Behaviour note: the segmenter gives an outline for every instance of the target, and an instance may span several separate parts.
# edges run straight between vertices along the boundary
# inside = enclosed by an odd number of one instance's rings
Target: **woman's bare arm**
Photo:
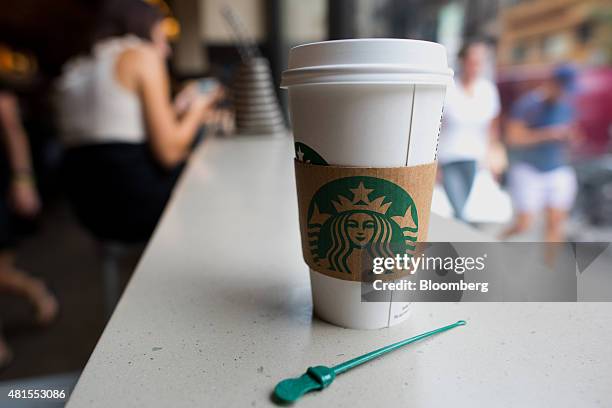
[[[31,173],[32,169],[28,139],[19,119],[18,105],[16,99],[12,94],[6,93],[0,93],[0,124],[1,132],[6,149],[11,170],[15,175]]]
[[[3,140],[7,154],[11,172],[11,182],[9,192],[9,199],[15,211],[22,216],[34,216],[39,212],[41,204],[35,184],[31,160],[30,148],[27,135],[21,123],[17,100],[15,96],[9,93],[0,93],[0,136]]]
[[[133,83],[127,85],[138,93],[143,103],[146,126],[149,134],[152,151],[155,156],[163,166],[170,168],[184,160],[189,152],[189,148],[201,123],[202,116],[214,101],[214,97],[196,97],[184,114],[179,118],[176,113],[170,97],[168,74],[163,60],[152,47],[142,46],[127,51],[121,56],[118,66],[118,74],[120,78],[133,78]]]

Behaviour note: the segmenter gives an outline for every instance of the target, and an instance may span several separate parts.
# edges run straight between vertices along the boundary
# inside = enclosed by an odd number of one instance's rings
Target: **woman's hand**
[[[9,201],[14,211],[20,216],[28,218],[33,218],[40,212],[41,206],[41,202],[37,191],[33,181],[16,179],[12,181],[9,192]]]
[[[204,113],[214,107],[216,103],[225,97],[225,92],[221,86],[217,86],[211,90],[204,93],[200,91],[198,83],[194,81],[190,81],[176,96],[173,103],[175,111],[178,115],[182,115],[194,106],[193,109],[202,111]]]
[[[215,106],[219,101],[223,99],[224,91],[220,86],[209,92],[204,93],[200,93],[197,98],[199,103],[202,114],[204,115],[208,112],[215,110]]]
[[[199,95],[198,84],[194,81],[190,81],[175,97],[173,102],[173,106],[175,111],[178,115],[182,115],[187,111],[189,107]]]

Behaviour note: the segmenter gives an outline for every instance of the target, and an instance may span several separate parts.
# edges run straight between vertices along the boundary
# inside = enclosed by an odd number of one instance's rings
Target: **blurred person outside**
[[[453,84],[447,90],[439,148],[438,159],[440,164],[442,181],[456,218],[464,220],[465,205],[472,189],[479,166],[490,166],[493,149],[499,149],[498,134],[498,117],[500,110],[500,100],[496,85],[482,76],[487,59],[487,47],[481,40],[464,43],[459,53],[460,71]],[[498,168],[491,168],[494,173],[498,172]]]
[[[40,212],[41,204],[35,183],[28,139],[20,120],[17,99],[12,93],[0,90],[0,137],[2,141],[0,145],[0,280],[0,292],[11,292],[24,297],[34,306],[37,323],[45,325],[50,323],[58,314],[58,304],[55,298],[49,291],[42,281],[29,275],[15,266],[13,246],[19,229],[19,218],[33,218]],[[0,331],[0,368],[11,362],[12,354]]]
[[[204,119],[214,113],[214,106],[220,94],[218,88],[206,94],[201,93],[192,87],[179,94],[173,103],[170,96],[168,74],[165,62],[170,50],[163,23],[164,16],[159,9],[140,0],[127,0],[109,3],[102,12],[90,55],[76,58],[68,62],[58,83],[57,100],[61,137],[66,149],[63,176],[68,196],[80,221],[99,239],[124,242],[142,242],[149,238],[163,210]]]
[[[567,149],[570,141],[578,139],[581,134],[574,122],[575,112],[571,99],[571,94],[575,87],[576,73],[575,69],[568,65],[562,65],[555,69],[551,78],[542,86],[525,94],[513,105],[507,128],[506,140],[511,150],[511,165],[508,176],[508,186],[515,212],[515,223],[502,234],[503,239],[528,230],[537,214],[544,209],[546,218],[545,240],[549,242],[561,242],[565,240],[564,225],[576,197],[577,184],[575,172],[568,162]]]

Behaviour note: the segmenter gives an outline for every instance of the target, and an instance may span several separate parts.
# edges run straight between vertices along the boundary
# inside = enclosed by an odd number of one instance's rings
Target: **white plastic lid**
[[[290,50],[288,69],[282,73],[282,88],[296,85],[328,83],[407,83],[448,85],[452,79],[453,72],[448,66],[446,50],[441,44],[426,41],[402,39],[359,39],[339,40],[311,43],[294,47]]]

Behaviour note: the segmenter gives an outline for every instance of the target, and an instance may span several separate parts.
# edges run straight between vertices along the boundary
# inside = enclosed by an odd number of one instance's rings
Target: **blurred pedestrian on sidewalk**
[[[460,71],[454,83],[447,91],[443,119],[443,125],[440,138],[438,159],[441,165],[441,175],[443,184],[456,217],[464,221],[464,208],[473,185],[477,171],[479,166],[486,165],[489,154],[494,147],[498,146],[498,115],[500,111],[499,95],[496,86],[482,76],[487,58],[487,47],[483,42],[475,41],[464,44],[459,53]]]
[[[19,218],[34,218],[38,213],[41,206],[38,192],[36,188],[27,136],[21,124],[18,107],[17,98],[10,92],[0,90],[0,157],[0,292],[10,292],[24,297],[34,306],[36,321],[40,324],[48,324],[57,316],[58,308],[57,300],[49,291],[42,281],[29,275],[15,266],[13,246],[15,242]],[[12,360],[12,354],[0,331],[0,369]]]
[[[570,141],[579,137],[580,133],[574,122],[575,112],[571,102],[571,95],[575,87],[576,73],[575,69],[567,64],[555,68],[552,76],[545,84],[521,97],[513,106],[507,130],[507,143],[512,149],[512,163],[508,177],[509,192],[512,198],[516,216],[514,224],[502,234],[503,239],[525,231],[529,228],[538,212],[544,209],[546,217],[545,240],[549,242],[560,242],[565,240],[564,224],[575,200],[577,185],[575,173],[568,163],[567,146]]]

